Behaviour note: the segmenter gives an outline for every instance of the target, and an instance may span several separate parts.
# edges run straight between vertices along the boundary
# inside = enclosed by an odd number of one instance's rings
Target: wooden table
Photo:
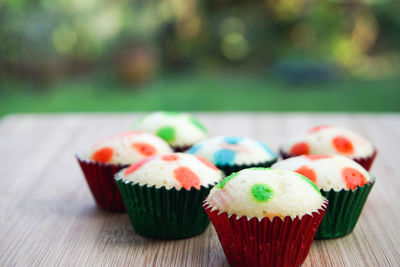
[[[0,266],[54,266],[58,265],[81,266],[155,266],[228,266],[214,229],[210,226],[204,234],[193,238],[175,241],[162,241],[144,238],[134,232],[126,214],[111,213],[100,210],[96,207],[73,154],[98,139],[127,129],[140,114],[135,114],[13,115],[2,118],[0,124]],[[355,231],[346,237],[334,240],[314,242],[304,266],[400,266],[400,168],[399,164],[400,114],[350,115],[346,114],[262,113],[201,113],[197,116],[207,125],[212,135],[219,134],[243,135],[264,141],[276,150],[286,139],[315,125],[324,124],[340,125],[351,128],[363,134],[375,144],[379,152],[371,173],[377,176],[377,182],[371,193]]]

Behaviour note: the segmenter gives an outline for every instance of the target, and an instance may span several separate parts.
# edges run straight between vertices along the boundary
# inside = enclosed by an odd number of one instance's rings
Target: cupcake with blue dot
[[[194,154],[205,158],[215,164],[219,168],[224,171],[227,175],[235,171],[238,171],[244,168],[253,167],[270,167],[277,159],[277,155],[265,144],[261,142],[248,138],[236,136],[219,136],[207,139],[195,145],[187,151],[187,153]]]

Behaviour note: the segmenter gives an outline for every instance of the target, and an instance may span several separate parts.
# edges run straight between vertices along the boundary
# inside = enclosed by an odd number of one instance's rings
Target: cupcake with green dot
[[[211,163],[202,158],[183,153],[173,153],[149,158],[120,171],[115,178],[133,227],[138,233],[144,236],[163,239],[179,239],[194,236],[203,233],[209,224],[209,219],[202,206],[203,201],[213,186],[221,180],[223,176],[222,172]]]
[[[200,156],[205,158],[214,164],[227,175],[250,167],[269,167],[277,161],[277,156],[266,144],[249,138],[234,136],[217,136],[205,140],[195,145],[186,152],[188,153]]]
[[[149,132],[157,135],[163,139],[173,148],[175,152],[181,152],[186,150],[195,144],[205,139],[208,135],[206,128],[200,121],[188,113],[178,112],[154,112],[138,120],[133,126],[134,130]]]
[[[326,239],[342,237],[352,232],[356,225],[368,196],[375,182],[375,178],[359,164],[352,160],[346,157],[337,155],[305,155],[294,157],[278,162],[272,166],[273,168],[284,169],[294,171],[305,176],[315,183],[321,192],[329,201],[329,203],[326,214],[315,236],[316,239]]]
[[[217,184],[210,192],[204,203],[204,207],[217,233],[226,257],[231,266],[300,266],[305,260],[307,256],[317,229],[325,213],[327,202],[318,189],[309,179],[292,171],[262,168],[249,168],[230,175]]]

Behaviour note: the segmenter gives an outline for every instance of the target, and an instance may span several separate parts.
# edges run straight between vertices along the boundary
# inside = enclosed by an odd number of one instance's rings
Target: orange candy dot
[[[318,126],[310,129],[309,131],[308,129],[308,133],[314,133],[327,128],[328,128],[332,127],[327,125],[321,125],[323,126]]]
[[[186,190],[190,190],[191,187],[193,187],[197,189],[200,189],[200,180],[198,176],[192,171],[189,168],[185,167],[180,167],[174,170],[174,175],[175,177],[179,182]]]
[[[153,157],[151,158],[147,158],[135,164],[130,165],[125,171],[124,174],[125,176],[133,173],[141,167],[148,162],[153,159]]]
[[[309,168],[305,165],[296,170],[294,171],[306,177],[312,181],[312,182],[316,183],[317,177],[316,179],[316,174],[313,170]]]
[[[173,161],[178,160],[178,156],[174,154],[166,154],[168,155],[163,155],[162,158],[162,160],[167,161]]]
[[[352,189],[353,190],[357,188],[357,186],[363,186],[367,181],[365,177],[362,173],[357,170],[350,167],[347,167],[342,170],[342,177],[345,182],[348,189]]]
[[[290,153],[294,156],[306,154],[308,154],[310,153],[310,149],[307,143],[303,142],[295,144],[292,148],[291,147]]]
[[[207,166],[215,170],[218,170],[218,168],[213,164],[204,158],[199,156],[196,156],[198,160],[199,160]]]
[[[105,147],[98,150],[92,155],[91,159],[95,161],[103,162],[105,163],[110,161],[113,155],[114,151],[112,148],[108,147]]]
[[[304,157],[308,158],[308,159],[313,161],[321,159],[331,158],[333,156],[329,155],[307,155]]]
[[[135,149],[141,154],[145,156],[152,156],[156,154],[156,148],[149,144],[145,143],[133,143],[132,146]]]
[[[334,147],[338,152],[346,154],[350,154],[353,153],[353,146],[351,142],[345,137],[341,136],[336,136],[338,137],[333,138],[332,143]]]

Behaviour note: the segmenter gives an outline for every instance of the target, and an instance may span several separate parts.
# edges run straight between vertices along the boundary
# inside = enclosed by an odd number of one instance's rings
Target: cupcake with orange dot
[[[200,121],[190,114],[182,112],[155,112],[141,118],[133,124],[132,129],[155,134],[163,139],[172,147],[175,152],[183,152],[195,144],[205,139],[208,135],[206,128]]]
[[[326,211],[326,200],[321,194],[317,187],[305,177],[292,171],[255,167],[242,170],[225,178],[213,188],[204,203],[204,207],[217,233],[226,257],[231,266],[300,266],[306,259],[318,227]]]
[[[183,153],[172,153],[143,160],[122,170],[115,175],[115,179],[119,188],[133,228],[141,235],[154,238],[167,239],[179,239],[198,235],[205,231],[210,221],[201,205],[213,185],[220,181],[223,176],[222,172],[212,164],[203,158]]]
[[[86,179],[93,196],[98,206],[106,210],[115,211],[125,211],[121,196],[114,180],[114,174],[133,163],[138,162],[146,158],[169,153],[172,151],[168,144],[160,138],[151,134],[139,132],[128,132],[104,139],[96,143],[76,156]]]
[[[295,156],[303,155],[326,154],[335,154],[345,156],[352,159],[360,164],[367,170],[369,170],[376,156],[377,152],[373,145],[363,136],[350,130],[339,127],[331,126],[319,126],[311,129],[305,134],[297,137],[293,139],[281,146],[280,153],[284,159]]]
[[[368,196],[375,182],[375,178],[359,164],[348,158],[337,155],[303,155],[294,157],[275,163],[271,168],[284,169],[294,171],[305,176],[315,183],[322,193],[329,201],[327,212],[316,234],[316,239],[324,239],[342,237],[352,232],[359,218]]]

